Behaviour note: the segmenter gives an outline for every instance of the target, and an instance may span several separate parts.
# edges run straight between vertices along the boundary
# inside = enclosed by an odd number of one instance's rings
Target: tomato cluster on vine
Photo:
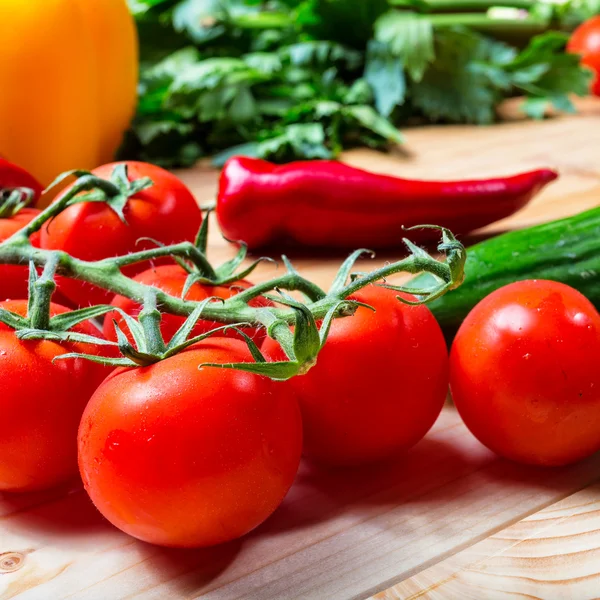
[[[495,452],[514,460],[542,465],[567,464],[600,448],[600,383],[590,362],[600,344],[600,318],[591,304],[575,291],[553,282],[521,282],[492,294],[472,311],[457,336],[449,358],[443,332],[424,302],[457,287],[463,279],[465,250],[448,230],[442,230],[441,261],[407,241],[409,257],[369,273],[352,273],[354,262],[364,251],[355,251],[343,264],[327,292],[305,278],[284,258],[285,274],[257,285],[250,281],[257,262],[244,269],[245,248],[224,265],[214,266],[207,260],[207,222],[189,190],[173,175],[154,166],[137,163],[107,165],[92,173],[75,172],[76,181],[64,189],[46,210],[24,209],[0,216],[1,295],[10,299],[0,304],[0,491],[17,492],[45,489],[80,475],[93,503],[114,526],[144,541],[167,546],[200,547],[232,540],[256,528],[277,509],[293,483],[302,456],[325,467],[349,467],[397,459],[427,435],[442,410],[450,385],[458,411],[474,434]],[[422,272],[432,273],[437,283],[427,290],[391,285],[388,278],[399,271]],[[55,302],[58,293],[69,308]],[[553,369],[544,368],[550,355]]]

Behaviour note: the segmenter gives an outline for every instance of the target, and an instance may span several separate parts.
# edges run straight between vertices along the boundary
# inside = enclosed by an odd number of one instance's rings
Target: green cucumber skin
[[[446,332],[455,332],[472,308],[487,295],[500,287],[519,280],[532,279],[545,279],[565,283],[580,291],[598,308],[600,308],[600,206],[574,216],[511,232],[490,239],[468,248],[464,284],[428,305]],[[410,282],[422,284],[424,279],[418,277]]]

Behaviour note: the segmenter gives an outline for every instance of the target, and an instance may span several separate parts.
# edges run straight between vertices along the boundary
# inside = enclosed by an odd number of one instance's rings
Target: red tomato
[[[600,316],[590,302],[579,292],[564,284],[548,281],[520,281],[495,291],[475,306],[462,325],[455,339],[451,353],[451,390],[457,409],[468,427],[481,442],[499,455],[520,462],[539,465],[562,465],[574,462],[600,449],[600,371],[597,364],[600,353]]]
[[[181,297],[188,274],[180,265],[163,265],[143,272],[133,278],[137,281],[158,288],[176,297]],[[210,286],[199,284],[194,284],[187,293],[186,300],[201,302],[209,297],[217,297],[226,299],[251,286],[249,282],[243,280],[224,286]],[[165,341],[169,341],[185,321],[184,317],[163,313],[161,324],[161,330]],[[113,320],[116,320],[123,331],[129,333],[123,318],[118,312],[107,314],[104,323],[104,333],[107,339],[116,340],[116,336]],[[119,308],[136,318],[142,308],[134,301],[121,296],[115,296],[111,304]],[[199,320],[191,336],[200,335],[222,325],[221,323]],[[266,334],[264,328],[244,328],[243,331],[252,338],[259,346],[262,342]],[[250,302],[250,306],[256,307],[265,306],[272,306],[271,302],[263,298],[258,298]],[[228,333],[225,337],[236,337],[234,332]]]
[[[0,189],[8,190],[18,188],[28,188],[32,190],[34,194],[34,200],[36,203],[43,191],[43,186],[27,171],[23,168],[0,157]]]
[[[304,455],[330,465],[357,465],[388,458],[405,451],[424,437],[440,414],[448,390],[448,359],[446,345],[438,323],[426,306],[411,306],[400,303],[397,292],[370,285],[351,297],[374,306],[376,312],[359,306],[354,316],[335,320],[328,339],[317,360],[317,364],[307,374],[279,384],[298,398],[303,418],[304,436]],[[273,339],[267,337],[262,348],[271,358],[283,358],[283,351]]]
[[[191,192],[176,176],[157,166],[136,162],[127,162],[130,181],[148,176],[155,184],[129,199],[124,211],[127,224],[123,223],[111,208],[101,203],[83,203],[70,206],[42,229],[41,248],[63,250],[76,257],[87,260],[97,260],[141,250],[155,246],[151,241],[137,242],[140,238],[147,237],[165,244],[194,240],[202,221],[202,214]],[[89,284],[62,278],[59,287],[63,294],[79,306],[111,302],[112,294]],[[117,162],[94,169],[93,174],[109,179]],[[125,274],[132,276],[148,268],[148,262],[132,265],[122,270]]]
[[[600,16],[595,16],[578,27],[573,33],[567,46],[569,52],[580,54],[582,57],[582,63],[592,69],[596,75],[590,92],[600,97]]]
[[[58,356],[70,352],[94,352],[94,346],[75,343],[63,344],[52,341],[20,341],[8,326],[0,324],[0,491],[24,491],[45,489],[77,475],[77,430],[85,405],[97,387],[110,371],[110,369],[83,359],[53,360]],[[27,300],[15,300],[0,303],[1,307],[25,316],[27,309]],[[91,323],[82,323],[74,328],[75,331],[101,337],[100,333]],[[66,308],[52,304],[52,315],[67,312]]]
[[[117,370],[99,387],[86,408],[79,431],[79,464],[85,487],[96,506],[106,518],[123,531],[144,541],[165,546],[198,547],[213,545],[240,537],[260,524],[277,508],[293,482],[301,454],[301,419],[296,402],[278,391],[270,379],[242,372],[208,367],[199,369],[201,363],[226,363],[252,360],[246,345],[239,340],[215,338],[196,345],[184,352],[149,367]]]
[[[28,266],[6,265],[0,265],[0,300],[26,298],[28,294],[28,276],[29,271]],[[4,241],[31,222],[41,211],[31,208],[23,208],[15,215],[9,218],[0,218],[0,242]],[[40,234],[36,233],[31,238],[31,243],[38,248],[40,244]]]

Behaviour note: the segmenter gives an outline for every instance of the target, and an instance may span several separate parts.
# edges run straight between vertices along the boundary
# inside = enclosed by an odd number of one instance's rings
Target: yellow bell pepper
[[[0,54],[0,155],[26,168],[45,185],[62,172],[73,168],[90,169],[111,160],[135,111],[138,70],[137,39],[135,25],[124,0],[0,0],[0,13],[2,17],[2,47]]]

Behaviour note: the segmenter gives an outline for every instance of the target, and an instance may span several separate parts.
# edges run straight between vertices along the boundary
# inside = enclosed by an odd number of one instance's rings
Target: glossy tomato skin
[[[28,266],[10,265],[0,265],[0,300],[26,298],[28,293]],[[31,222],[41,211],[33,208],[23,208],[14,216],[7,218],[0,218],[0,242],[4,241]],[[31,242],[35,247],[40,247],[40,233],[35,233],[31,238]]]
[[[161,265],[142,272],[134,277],[136,281],[158,288],[176,297],[181,297],[188,275],[186,271],[178,265]],[[186,296],[187,300],[200,302],[210,297],[214,297],[226,299],[251,286],[249,282],[243,280],[224,286],[213,286],[197,283],[191,287]],[[184,317],[163,313],[161,323],[161,330],[165,341],[169,341],[185,321]],[[122,316],[116,312],[107,313],[104,323],[104,334],[108,339],[116,340],[116,335],[113,320],[117,321],[122,330],[127,334],[128,330]],[[137,317],[142,307],[134,301],[122,296],[115,296],[111,304],[121,309],[128,314]],[[200,319],[193,331],[192,336],[200,335],[221,326],[223,324]],[[242,330],[254,340],[259,346],[262,342],[266,334],[264,328],[243,328]],[[273,305],[264,298],[258,298],[250,302],[250,306],[256,307]],[[239,337],[232,331],[222,335],[226,337]]]
[[[87,406],[79,431],[79,464],[85,487],[97,508],[114,525],[132,536],[154,544],[177,547],[204,547],[238,538],[262,523],[279,505],[293,482],[301,454],[301,419],[296,401],[278,393],[271,380],[237,371],[197,366],[207,362],[225,363],[252,360],[247,347],[239,340],[215,338],[196,345],[187,351],[149,367],[115,371],[98,389]]]
[[[569,52],[580,54],[582,57],[582,63],[592,69],[595,74],[595,78],[592,84],[591,92],[600,97],[600,16],[595,16],[585,22],[576,29],[571,36],[567,48]]]
[[[458,411],[472,433],[485,445],[499,455],[523,463],[552,466],[572,463],[600,449],[600,370],[597,363],[600,350],[600,317],[591,303],[577,291],[561,283],[540,280],[516,282],[495,291],[479,303],[466,318],[455,339],[451,353],[451,391]]]
[[[278,384],[297,397],[302,412],[304,433],[304,454],[313,460],[332,466],[354,466],[391,458],[403,452],[421,440],[430,429],[441,412],[448,391],[448,356],[445,341],[437,321],[425,306],[409,306],[397,300],[398,292],[370,285],[351,297],[373,306],[377,312],[359,306],[354,316],[335,320],[326,343],[318,356],[317,363],[307,374]],[[263,344],[263,351],[273,359],[283,359],[281,348],[270,337]]]
[[[80,344],[60,344],[53,341],[39,340],[20,341],[14,331],[5,325],[0,325],[0,491],[20,492],[45,489],[77,476],[77,431],[84,408],[92,394],[111,369],[83,359],[53,360],[66,352],[93,352],[93,346]],[[0,307],[24,315],[27,309],[27,300],[15,300],[0,303]],[[89,323],[82,323],[73,329],[79,332],[97,336],[101,333]],[[52,304],[52,314],[67,312],[66,308]]]
[[[128,161],[129,180],[149,177],[155,182],[153,186],[140,192],[128,200],[124,212],[127,224],[123,223],[112,209],[102,203],[84,203],[73,205],[65,210],[42,229],[41,248],[63,250],[76,257],[87,260],[97,260],[154,247],[151,241],[137,241],[143,238],[150,238],[164,244],[169,244],[184,241],[194,241],[202,221],[202,214],[190,190],[174,175],[159,167],[144,163]],[[60,290],[78,306],[109,303],[113,295],[90,284],[62,278],[59,283]],[[92,172],[108,180],[118,162],[99,167]],[[133,265],[123,269],[124,274],[132,276],[147,269],[150,265],[146,262]]]

